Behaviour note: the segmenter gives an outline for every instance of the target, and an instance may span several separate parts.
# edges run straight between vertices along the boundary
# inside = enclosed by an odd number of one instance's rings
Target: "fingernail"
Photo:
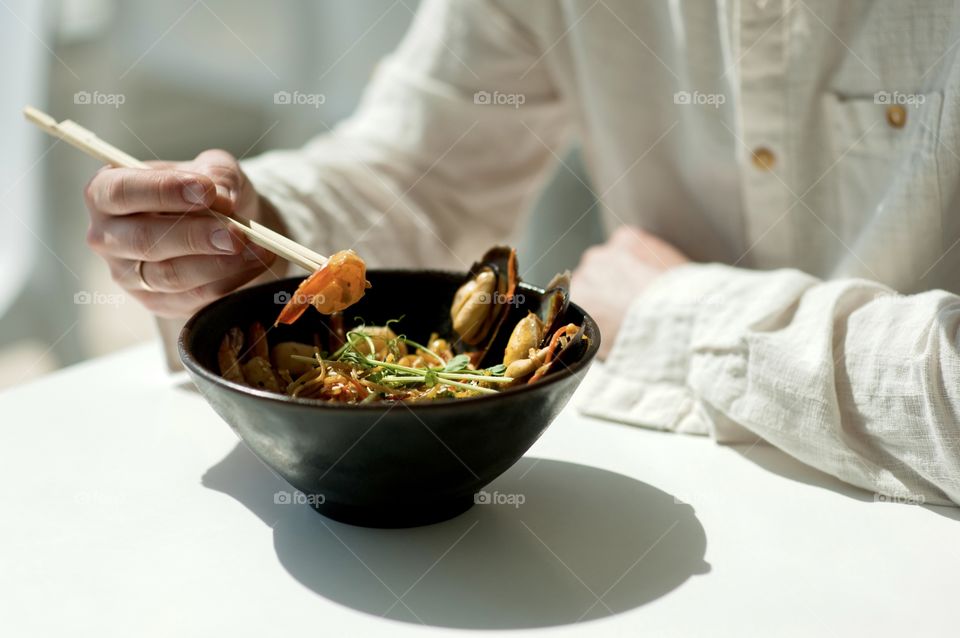
[[[200,183],[192,182],[184,185],[182,189],[182,198],[189,204],[204,204],[206,190]]]
[[[216,229],[211,235],[211,242],[214,247],[225,252],[233,253],[235,250],[234,240],[230,234],[226,229]]]
[[[266,254],[260,247],[252,244],[248,244],[243,248],[242,255],[245,262],[264,262]]]

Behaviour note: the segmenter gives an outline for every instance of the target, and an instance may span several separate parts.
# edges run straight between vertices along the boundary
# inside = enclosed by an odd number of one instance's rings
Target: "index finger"
[[[216,188],[213,181],[207,176],[187,171],[160,169],[107,168],[96,173],[88,185],[85,194],[90,208],[106,214],[119,215],[143,212],[184,212],[208,208],[216,199]]]

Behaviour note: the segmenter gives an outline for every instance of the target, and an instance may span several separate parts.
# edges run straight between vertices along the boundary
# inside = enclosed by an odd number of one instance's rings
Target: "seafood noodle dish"
[[[454,400],[496,394],[517,385],[535,383],[580,358],[590,343],[582,325],[563,322],[569,301],[569,272],[555,276],[534,308],[525,303],[519,285],[516,250],[506,247],[494,247],[475,263],[449,301],[449,316],[435,325],[406,326],[402,307],[395,317],[376,325],[356,315],[348,320],[343,311],[360,300],[369,287],[363,260],[352,251],[340,251],[300,284],[269,328],[258,322],[231,328],[223,335],[216,358],[221,376],[234,383],[299,398],[344,404]],[[308,323],[311,329],[297,334],[311,334],[313,322],[323,326],[306,339],[291,340],[282,338],[284,326]],[[411,339],[408,334],[430,335],[419,340]],[[416,294],[431,295],[429,289]]]

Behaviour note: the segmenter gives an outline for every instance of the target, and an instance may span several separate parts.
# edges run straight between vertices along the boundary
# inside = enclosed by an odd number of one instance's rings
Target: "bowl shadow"
[[[203,485],[234,497],[274,530],[274,548],[282,566],[301,583],[326,599],[372,615],[435,626],[476,629],[503,629],[553,626],[600,618],[637,608],[672,591],[694,575],[707,573],[705,532],[691,506],[652,486],[617,473],[568,462],[526,457],[484,489],[491,503],[477,505],[454,519],[418,528],[382,529],[357,527],[327,519],[304,504],[276,503],[276,495],[293,491],[241,443],[203,476]]]

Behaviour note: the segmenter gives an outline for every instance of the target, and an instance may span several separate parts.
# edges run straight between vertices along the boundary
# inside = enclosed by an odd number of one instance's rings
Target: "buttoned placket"
[[[789,16],[785,16],[790,0],[744,0],[740,7],[738,75],[741,111],[738,147],[740,151],[741,177],[745,221],[746,245],[751,247],[744,261],[772,266],[789,264],[794,259],[791,226],[783,217],[793,201],[787,181],[786,129],[787,97],[786,76]]]

